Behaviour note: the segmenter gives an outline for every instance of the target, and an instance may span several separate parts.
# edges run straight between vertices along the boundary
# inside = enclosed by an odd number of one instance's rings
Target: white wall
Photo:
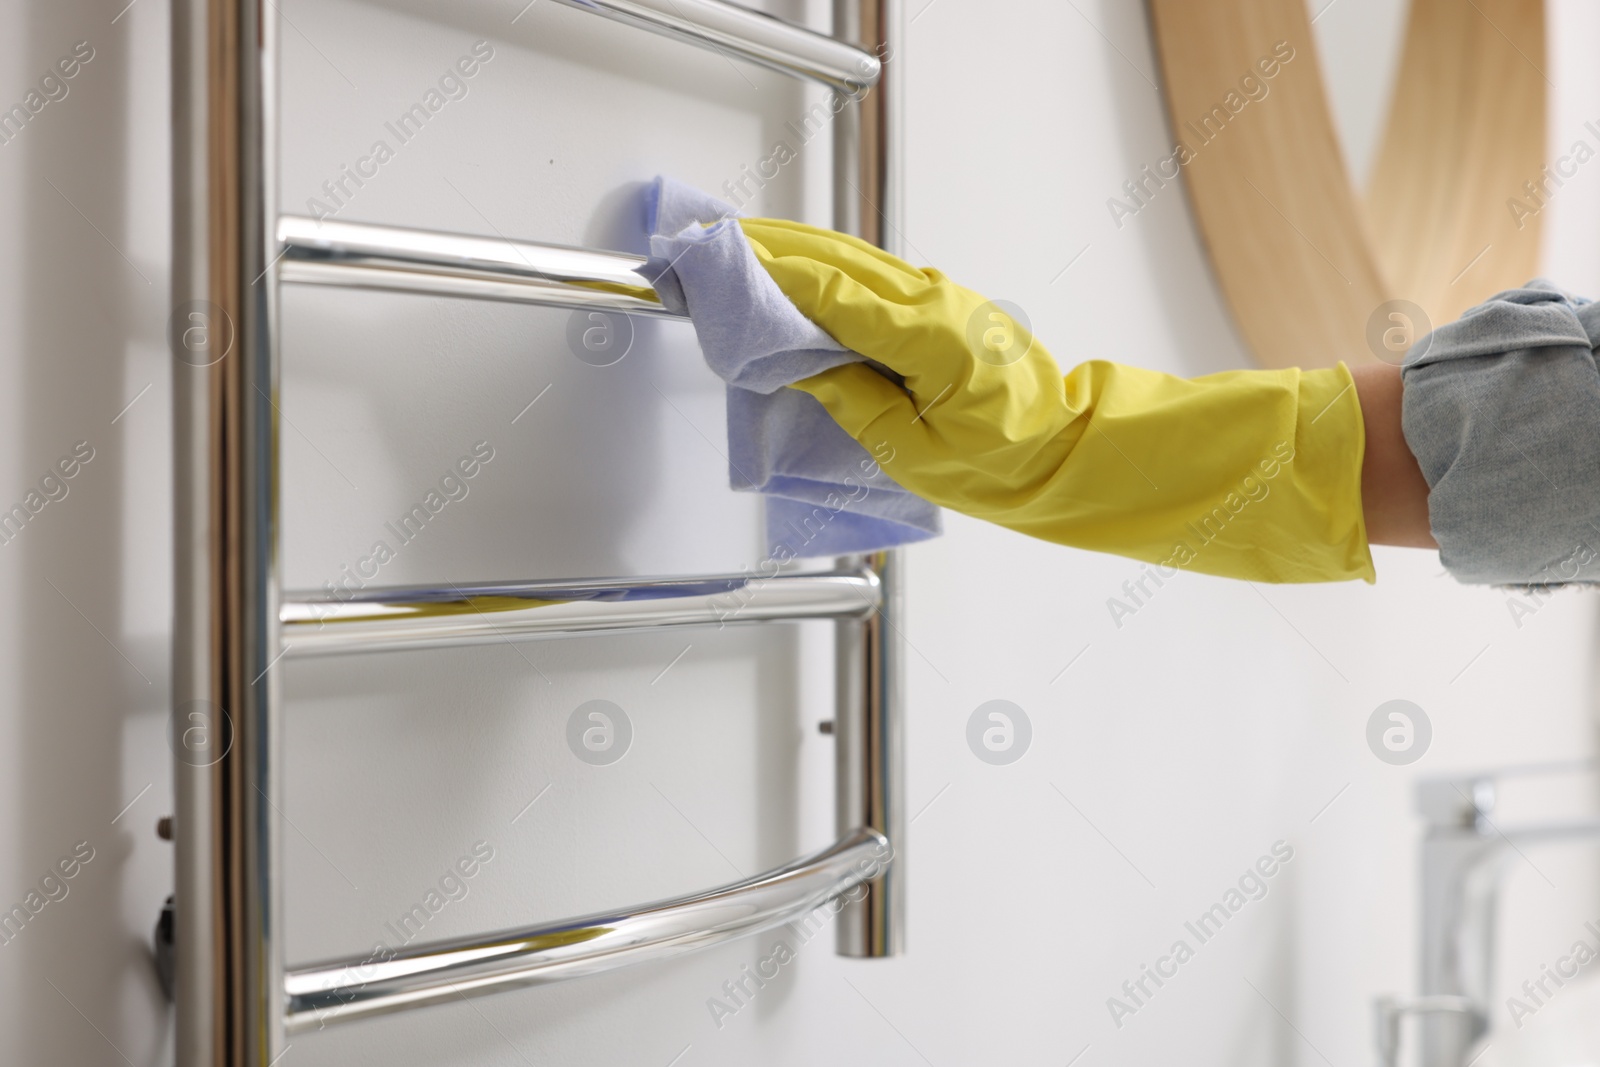
[[[1118,628],[1106,606],[1139,566],[1046,545],[955,516],[945,539],[909,550],[911,954],[899,961],[840,962],[823,936],[720,1030],[705,1003],[777,934],[669,964],[297,1037],[284,1064],[934,1063],[1283,1065],[1367,1060],[1369,996],[1412,986],[1413,780],[1420,773],[1589,755],[1593,601],[1564,593],[1516,627],[1502,592],[1457,588],[1428,553],[1379,550],[1380,585],[1284,589],[1181,576]],[[23,1063],[166,1063],[166,1020],[143,946],[170,881],[170,852],[150,827],[170,806],[165,728],[168,597],[166,8],[144,0],[124,13],[79,1],[0,8],[0,103],[83,38],[97,56],[15,143],[0,146],[1,503],[13,500],[78,439],[92,441],[97,458],[1,555],[0,904],[19,899],[77,840],[91,841],[96,857],[0,955],[0,1060]],[[288,666],[287,943],[291,961],[367,951],[456,858],[484,839],[496,855],[426,936],[460,934],[669,894],[756,871],[826,841],[831,826],[827,632],[813,627],[534,644]],[[294,289],[284,295],[285,582],[315,587],[355,559],[476,440],[496,450],[470,492],[382,571],[385,582],[733,569],[759,559],[758,504],[724,489],[720,392],[682,326],[649,324],[621,364],[596,370],[568,352],[563,312]],[[659,171],[714,189],[766,155],[810,99],[786,80],[551,4],[488,0],[452,4],[284,2],[282,203],[295,212],[480,38],[497,48],[486,68],[340,212],[344,217],[638,249],[637,185]],[[909,80],[907,250],[976,288],[1021,304],[1062,363],[1105,356],[1192,375],[1246,363],[1176,187],[1118,230],[1104,201],[1168,146],[1141,4],[914,2],[900,53]],[[1589,864],[1550,855],[1515,880],[1505,968],[1520,977],[1554,955],[1595,911]],[[1105,1004],[1280,838],[1296,850],[1264,899],[1241,913],[1119,1030]],[[1594,18],[1569,1],[1555,7],[1553,145],[1579,136],[1600,95],[1579,48]],[[1550,208],[1549,273],[1600,293],[1593,233],[1600,194],[1587,171]],[[1432,750],[1411,769],[1385,766],[1366,749],[1364,723],[1378,703],[1401,696],[1423,705],[1436,728]],[[562,740],[570,711],[594,697],[617,701],[636,725],[632,751],[609,768],[580,765]],[[1373,134],[1377,96],[1348,93],[1352,17],[1390,18],[1346,0],[1319,21],[1354,159]],[[1012,766],[982,764],[965,746],[967,717],[988,699],[1014,700],[1033,721],[1032,749]],[[819,141],[769,185],[755,211],[827,221],[826,152]]]

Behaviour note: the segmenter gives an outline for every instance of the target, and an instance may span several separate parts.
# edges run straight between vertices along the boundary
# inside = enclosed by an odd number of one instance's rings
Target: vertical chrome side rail
[[[896,628],[900,604],[897,553],[883,552],[868,557],[882,580],[883,607],[866,620],[841,621],[837,626],[836,654],[838,695],[834,732],[836,751],[836,812],[839,827],[867,826],[885,835],[893,852],[878,865],[879,875],[864,883],[864,895],[851,894],[851,902],[838,915],[836,952],[850,957],[890,957],[904,951],[904,884],[905,858],[903,793],[901,639]]]
[[[866,883],[866,896],[845,908],[839,915],[837,952],[848,957],[898,956],[904,949],[905,820],[903,798],[903,638],[899,628],[902,602],[899,552],[886,552],[870,557],[882,583],[883,608],[868,620],[839,623],[836,658],[839,690],[835,726],[838,827],[868,826],[886,835],[895,854],[880,876]],[[834,226],[897,254],[899,210],[899,67],[889,61],[898,26],[899,0],[834,0],[834,35],[884,59],[879,82],[836,116],[834,147]]]
[[[900,254],[899,216],[902,208],[900,181],[900,68],[890,69],[900,9],[900,0],[834,0],[835,36],[877,56],[881,64],[878,84],[859,93],[857,105],[840,111],[834,127],[834,228],[858,236],[894,254]]]
[[[284,990],[277,871],[281,870],[275,808],[280,808],[275,659],[278,655],[276,379],[276,281],[271,270],[275,205],[274,22],[262,0],[173,0],[173,313],[167,330],[173,359],[175,599],[171,737],[174,756],[176,1063],[181,1067],[267,1067],[283,1049]]]

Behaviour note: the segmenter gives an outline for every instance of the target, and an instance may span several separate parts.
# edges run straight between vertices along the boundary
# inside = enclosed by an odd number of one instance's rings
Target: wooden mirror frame
[[[1564,176],[1545,169],[1546,62],[1544,0],[1413,0],[1386,126],[1365,198],[1352,185],[1330,110],[1305,0],[1148,0],[1175,155],[1183,145],[1190,153],[1179,169],[1216,277],[1244,338],[1262,366],[1309,367],[1384,359],[1397,363],[1406,344],[1495,292],[1522,285],[1536,273],[1542,208]],[[1267,94],[1253,101],[1246,75],[1267,86]],[[1424,312],[1421,320],[1393,301],[1409,301]],[[1275,49],[1292,49],[1292,59],[1274,63]]]

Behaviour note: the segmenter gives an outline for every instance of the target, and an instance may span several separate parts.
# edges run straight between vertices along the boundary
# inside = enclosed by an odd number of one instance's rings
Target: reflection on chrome
[[[722,0],[560,0],[571,6],[727,55],[735,56],[798,78],[816,81],[855,97],[878,81],[882,67],[877,57],[852,46],[760,12]]]
[[[668,315],[655,292],[634,269],[646,260],[622,253],[402,227],[285,215],[279,219],[278,238],[284,249],[276,271],[281,282],[393,291],[572,307],[601,308],[633,314]]]
[[[870,616],[882,606],[880,578],[871,567],[811,573],[746,574],[654,579],[610,579],[589,581],[469,583],[424,587],[364,588],[337,597],[318,593],[287,593],[280,608],[284,646],[290,656],[424,648],[497,642],[513,637],[546,637],[669,626],[720,626],[734,623],[810,619],[849,619]]]
[[[704,948],[797,919],[880,873],[893,862],[889,840],[875,831],[861,827],[827,848],[754,877],[704,892],[618,911],[327,962],[292,970],[286,975],[287,1031],[292,1034],[350,1020],[485,993],[584,976]]]

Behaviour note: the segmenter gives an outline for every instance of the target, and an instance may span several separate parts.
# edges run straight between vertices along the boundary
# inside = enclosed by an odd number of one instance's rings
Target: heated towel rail
[[[741,576],[501,582],[439,588],[368,588],[346,601],[280,591],[277,392],[279,284],[321,284],[648,314],[666,313],[631,269],[638,260],[618,253],[277,214],[276,190],[276,7],[268,0],[174,0],[174,320],[189,326],[174,345],[175,603],[173,671],[175,906],[172,941],[178,1067],[272,1067],[294,1032],[445,999],[570,978],[716,944],[799,916],[849,890],[853,900],[838,917],[838,950],[847,956],[889,956],[901,950],[903,885],[897,562],[893,552],[841,559],[832,570],[754,580]],[[304,655],[364,653],[653,627],[832,619],[837,630],[836,844],[742,882],[630,909],[408,947],[387,960],[346,959],[289,968],[282,956],[280,661]],[[850,99],[835,119],[834,225],[891,249],[898,204],[893,112],[898,101],[885,58],[898,0],[834,0],[835,37],[823,36],[722,0],[562,0],[571,6],[822,84]]]

